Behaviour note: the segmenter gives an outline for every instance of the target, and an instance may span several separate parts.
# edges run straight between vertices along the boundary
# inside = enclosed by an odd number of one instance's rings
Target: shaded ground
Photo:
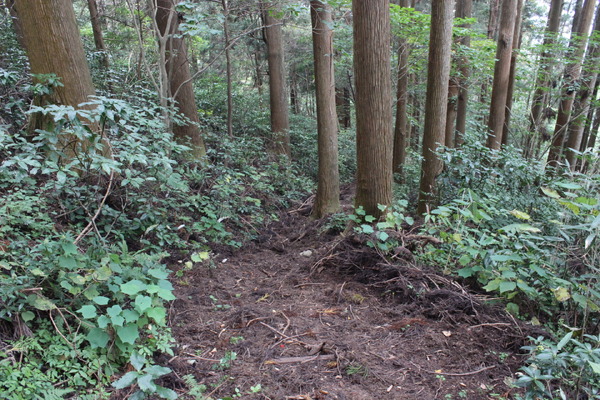
[[[286,214],[256,241],[233,253],[214,254],[214,268],[199,264],[192,270],[182,269],[175,280],[177,298],[170,311],[171,323],[178,345],[168,365],[175,371],[164,384],[183,394],[187,390],[181,379],[189,373],[207,387],[203,395],[218,399],[239,393],[243,399],[474,399],[513,398],[514,392],[506,383],[520,365],[519,349],[528,335],[535,335],[530,328],[515,321],[499,307],[486,304],[489,299],[469,292],[454,280],[428,267],[416,265],[409,251],[403,250],[392,264],[362,244],[360,238],[324,233],[321,225],[296,211]],[[257,383],[262,386],[258,393],[248,394]]]

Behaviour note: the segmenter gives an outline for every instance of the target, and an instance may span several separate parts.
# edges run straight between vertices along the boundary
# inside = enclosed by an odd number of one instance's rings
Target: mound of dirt
[[[175,371],[164,384],[183,394],[188,390],[183,382],[185,375],[193,375],[198,382],[206,386],[203,395],[214,399],[238,396],[247,399],[420,399],[470,399],[511,398],[514,390],[507,383],[523,360],[519,350],[529,335],[537,335],[533,328],[513,319],[490,299],[470,292],[454,280],[431,267],[416,264],[409,250],[403,248],[391,262],[362,244],[361,237],[324,234],[320,223],[292,211],[284,215],[279,222],[270,226],[258,240],[233,253],[214,254],[215,267],[199,266],[192,270],[182,269],[175,280],[177,298],[170,309],[170,322],[178,344],[175,357],[163,360]]]

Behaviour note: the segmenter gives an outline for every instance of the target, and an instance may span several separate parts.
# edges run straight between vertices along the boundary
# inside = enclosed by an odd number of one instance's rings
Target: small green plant
[[[360,364],[352,363],[346,367],[346,371],[347,375],[360,375],[366,378],[369,374],[368,368],[365,366]]]
[[[231,305],[225,304],[221,304],[219,300],[213,295],[209,295],[209,297],[211,301],[213,304],[213,310],[216,311],[223,311],[227,310],[231,308]]]
[[[233,361],[237,359],[237,353],[233,351],[226,351],[225,355],[220,359],[218,364],[214,365],[213,368],[219,370],[225,370],[230,368]]]
[[[236,345],[244,341],[246,339],[242,336],[234,336],[230,337],[229,341],[232,345]]]
[[[581,396],[592,399],[600,398],[600,336],[584,335],[579,339],[574,338],[576,331],[569,331],[558,343],[542,338],[532,339],[532,344],[523,348],[530,354],[527,364],[520,370],[516,385],[527,389],[525,399],[547,398],[567,400],[581,398]]]
[[[177,398],[177,394],[173,390],[160,386],[154,382],[156,379],[171,372],[170,368],[149,364],[145,357],[138,353],[132,353],[130,360],[131,365],[136,369],[127,373],[111,385],[117,389],[123,389],[137,384],[138,390],[132,394],[129,398],[134,399],[143,399],[150,395],[156,395],[163,399],[173,400]]]

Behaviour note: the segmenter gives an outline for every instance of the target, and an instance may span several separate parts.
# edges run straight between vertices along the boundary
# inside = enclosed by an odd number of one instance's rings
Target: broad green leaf
[[[76,260],[72,257],[68,256],[60,256],[58,259],[59,265],[62,269],[63,268],[70,270],[74,270],[78,268],[78,264]]]
[[[555,182],[556,185],[563,188],[571,190],[579,190],[583,188],[579,185],[574,183],[566,182]]]
[[[109,279],[113,272],[110,267],[106,266],[102,266],[94,271],[93,275],[93,279],[100,281],[104,281],[108,279]]]
[[[95,306],[91,305],[84,305],[77,311],[81,313],[84,318],[88,319],[95,318],[97,315]]]
[[[571,297],[569,292],[566,288],[560,287],[551,290],[553,291],[555,297],[559,302],[563,302],[570,299]]]
[[[97,323],[100,328],[105,329],[111,321],[111,319],[104,315],[102,315],[97,319]]]
[[[98,328],[92,328],[86,337],[90,344],[92,348],[105,348],[108,343],[110,339],[109,334],[102,329]]]
[[[472,268],[466,267],[468,268],[463,268],[458,270],[457,273],[460,277],[467,278],[473,276],[474,272]]]
[[[46,276],[45,272],[38,268],[35,268],[31,270],[30,273],[35,276],[42,277]]]
[[[157,293],[159,297],[167,301],[171,301],[176,299],[176,298],[173,294],[171,289],[166,289],[160,288]]]
[[[494,291],[498,289],[501,281],[497,279],[495,279],[491,281],[485,286],[482,288],[489,292],[492,291]]]
[[[467,254],[463,254],[458,261],[460,265],[465,266],[469,264],[472,260],[471,256],[470,256]]]
[[[530,218],[532,217],[528,214],[524,212],[515,209],[511,211],[510,210],[510,214],[519,219],[526,220],[532,219]]]
[[[137,325],[131,323],[121,327],[117,327],[116,330],[117,334],[121,341],[125,343],[134,344],[139,337],[139,331]]]
[[[140,389],[145,392],[155,392],[156,388],[156,386],[153,382],[154,377],[150,374],[146,374],[141,376],[137,379],[137,383]]]
[[[591,245],[596,237],[596,233],[592,233],[586,237],[585,242],[585,249],[588,249]]]
[[[209,259],[209,252],[207,251],[203,251],[205,252],[201,252],[193,253],[190,258],[194,262],[201,262]],[[163,278],[161,279],[167,279],[165,278],[167,277]],[[161,277],[156,277],[159,278]]]
[[[116,316],[111,317],[112,324],[116,326],[122,327],[124,322],[125,322],[125,318],[123,316],[119,315],[114,315]]]
[[[141,315],[134,310],[130,309],[125,309],[122,314],[125,319],[125,322],[129,323],[132,322],[137,321],[140,316]]]
[[[134,295],[147,288],[146,284],[138,280],[133,280],[121,285],[120,286],[122,292],[128,295]]]
[[[30,305],[39,310],[43,311],[47,311],[52,310],[57,308],[55,304],[52,301],[45,297],[39,294],[35,295],[32,295],[28,297],[28,301]]]
[[[558,193],[558,192],[552,189],[544,187],[541,187],[542,192],[547,196],[551,198],[558,199],[562,198],[561,197]]]
[[[371,223],[375,221],[376,220],[375,217],[374,217],[370,215],[366,215],[364,219],[365,219],[366,222]]]
[[[126,388],[130,386],[135,382],[139,375],[138,372],[134,371],[130,371],[123,376],[118,380],[114,382],[113,382],[112,386],[116,388],[117,389],[122,389]]]
[[[572,337],[574,332],[572,331],[571,331],[565,335],[560,341],[557,345],[556,349],[559,351],[570,341]]]
[[[593,362],[588,360],[588,362],[590,366],[595,374],[600,375],[600,364],[598,363]]]
[[[155,269],[157,268],[148,270],[148,274],[158,279],[167,279],[169,274],[167,271],[160,269]]]
[[[506,292],[513,291],[515,288],[516,290],[516,282],[510,281],[501,281],[499,285],[499,289],[500,293],[504,293]]]
[[[63,242],[62,241],[61,246],[65,255],[76,254],[77,254],[77,247],[74,243],[70,242]]]
[[[157,324],[162,326],[165,324],[166,320],[166,311],[164,307],[154,307],[150,309],[146,313],[148,317],[153,319]]]
[[[29,311],[26,311],[21,313],[21,319],[25,322],[31,321],[31,320],[35,319],[35,315],[33,312]]]
[[[362,233],[369,234],[375,233],[374,232],[374,230],[372,226],[367,224],[362,224],[360,228],[362,231]]]
[[[97,296],[93,298],[93,300],[94,302],[99,305],[107,305],[109,301],[109,298],[104,296]]]
[[[146,358],[138,352],[136,351],[131,354],[130,358],[130,362],[133,367],[137,370],[141,370],[144,366],[146,362]]]
[[[157,365],[153,365],[145,369],[146,372],[155,378],[171,373],[172,371],[170,368],[162,366]]]
[[[137,295],[135,301],[135,305],[136,311],[137,311],[141,314],[145,312],[152,304],[152,300],[149,296],[141,295]]]
[[[389,238],[389,235],[385,232],[381,231],[383,232],[379,232],[379,239],[384,242]]]
[[[122,310],[121,306],[117,305],[115,305],[108,308],[107,311],[108,314],[111,318],[115,316],[120,315],[123,310]]]
[[[522,259],[519,255],[514,254],[506,255],[499,254],[495,254],[491,256],[490,255],[490,259],[497,262],[516,261],[518,262],[523,260]]]
[[[171,389],[160,386],[156,386],[156,394],[162,398],[169,400],[176,400],[178,397],[177,393]]]
[[[500,231],[503,231],[509,233],[526,232],[537,233],[541,232],[541,230],[528,224],[511,224],[500,228]]]

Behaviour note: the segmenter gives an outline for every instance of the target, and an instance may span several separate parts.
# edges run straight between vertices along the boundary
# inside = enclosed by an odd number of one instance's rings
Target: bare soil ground
[[[177,343],[176,356],[165,360],[174,372],[163,383],[184,395],[187,390],[181,378],[190,373],[207,388],[203,395],[216,399],[238,396],[245,399],[343,399],[347,400],[378,399],[477,399],[514,398],[515,391],[507,383],[523,361],[519,351],[529,335],[537,335],[533,328],[514,319],[482,294],[470,291],[434,266],[418,265],[407,249],[391,262],[367,247],[356,236],[325,233],[321,222],[312,220],[297,210],[285,214],[255,241],[234,252],[226,250],[213,255],[214,269],[202,264],[183,272],[175,279],[177,300],[172,303],[169,317]],[[259,393],[249,393],[250,387],[261,384]]]

